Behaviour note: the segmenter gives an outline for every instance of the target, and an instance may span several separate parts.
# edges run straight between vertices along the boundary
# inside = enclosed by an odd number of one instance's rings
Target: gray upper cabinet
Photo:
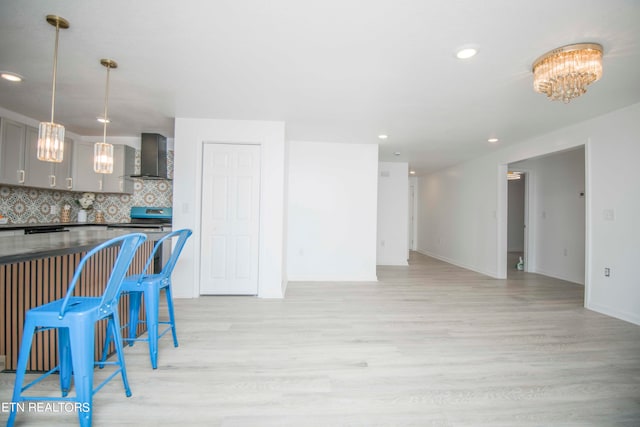
[[[65,138],[63,162],[53,164],[53,177],[54,175],[53,184],[56,189],[67,190],[73,190],[72,168],[73,160],[74,142],[69,138]]]
[[[65,140],[63,162],[59,163],[44,162],[37,159],[38,128],[33,127],[4,118],[0,118],[1,135],[0,144],[0,182],[12,185],[23,185],[31,187],[67,190],[71,190],[71,161],[73,154],[73,142],[70,138]]]
[[[5,184],[16,185],[24,185],[26,176],[24,167],[25,157],[26,125],[4,118],[0,118],[0,182]]]
[[[102,185],[101,174],[96,173],[93,168],[94,144],[89,142],[77,142],[74,144],[73,167],[72,175],[73,179],[73,191],[96,192],[102,192]]]
[[[127,145],[114,145],[114,168],[112,174],[103,174],[103,180],[102,191],[110,193],[123,193],[132,194],[134,183],[130,176],[135,173],[135,149]]]
[[[46,188],[51,186],[52,180],[53,163],[40,161],[37,156],[38,129],[28,126],[26,128],[25,160],[24,164],[25,174],[24,184],[31,187],[35,187]],[[68,156],[70,154],[65,152],[64,154]]]
[[[126,145],[114,145],[114,170],[112,174],[97,174],[93,169],[94,144],[86,142],[77,142],[74,144],[73,171],[73,191],[117,193],[133,194],[133,181],[129,176],[134,174],[135,162],[135,149]]]
[[[65,139],[63,163],[44,162],[37,159],[37,151],[38,129],[3,117],[0,120],[0,184],[21,185],[30,187],[87,192],[124,193],[132,194],[134,190],[134,183],[131,177],[135,172],[135,149],[126,145],[114,145],[114,170],[112,174],[98,174],[93,171],[94,142],[75,142],[69,138]]]

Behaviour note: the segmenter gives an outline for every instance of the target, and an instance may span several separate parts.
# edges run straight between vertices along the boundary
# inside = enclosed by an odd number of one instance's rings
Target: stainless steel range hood
[[[152,133],[141,133],[141,166],[140,175],[133,175],[134,178],[151,179],[168,179],[167,174],[167,143],[166,139],[163,135]]]

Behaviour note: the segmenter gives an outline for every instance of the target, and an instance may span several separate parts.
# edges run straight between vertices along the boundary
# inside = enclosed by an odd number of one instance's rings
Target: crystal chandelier
[[[107,125],[110,121],[107,114],[108,110],[109,78],[111,68],[117,68],[117,64],[115,61],[108,59],[101,59],[100,64],[107,68],[106,86],[105,93],[103,131],[103,141],[95,143],[94,148],[94,170],[96,173],[111,174],[113,171],[113,145],[106,142],[106,135]]]
[[[602,75],[602,58],[603,50],[601,45],[594,43],[582,43],[564,46],[553,50],[539,57],[533,64],[532,70],[534,74],[534,90],[547,95],[552,100],[561,100],[565,103],[585,93],[588,85],[600,79]]]
[[[521,178],[521,172],[509,171],[507,173],[507,179],[510,180],[520,180]]]
[[[39,126],[39,130],[37,146],[37,158],[42,161],[53,162],[59,163],[63,161],[64,143],[64,138],[65,130],[64,126],[54,122],[54,115],[56,80],[57,66],[58,46],[59,32],[60,28],[65,29],[69,28],[69,22],[63,18],[53,15],[47,15],[46,20],[51,25],[56,27],[56,33],[53,66],[53,85],[51,107],[51,122],[41,122]]]

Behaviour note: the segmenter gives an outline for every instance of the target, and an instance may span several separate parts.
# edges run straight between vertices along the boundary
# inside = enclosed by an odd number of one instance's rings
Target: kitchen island
[[[0,362],[4,359],[4,364],[0,364],[0,369],[15,370],[24,321],[25,313],[32,308],[63,297],[78,264],[87,251],[105,241],[130,232],[126,230],[79,229],[61,233],[8,236],[0,238],[0,306],[4,310],[0,316]],[[85,270],[74,292],[76,296],[101,296],[118,249],[113,248],[86,265]],[[34,340],[28,370],[37,371],[46,371],[57,365],[57,339],[55,330],[39,333]],[[129,270],[128,274],[141,273],[145,263],[153,248],[153,242],[167,233],[161,232],[147,233],[148,239],[137,252]],[[97,326],[95,351],[97,358],[101,355],[106,331],[106,321]],[[120,302],[120,319],[122,325],[128,322],[128,298],[124,295]],[[143,322],[137,333],[143,333],[145,329]]]

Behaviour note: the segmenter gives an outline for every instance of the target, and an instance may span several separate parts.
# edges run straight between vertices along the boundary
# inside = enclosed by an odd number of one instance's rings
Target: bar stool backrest
[[[171,232],[157,241],[151,254],[147,261],[140,280],[143,280],[152,264],[155,255],[157,251],[162,250],[163,243],[167,240],[171,241],[174,236],[178,236],[178,240],[172,250],[171,256],[164,265],[159,275],[162,276],[167,277],[171,276],[173,270],[176,264],[180,254],[187,240],[192,234],[192,230],[188,229],[182,229]]]
[[[69,301],[72,296],[83,269],[88,260],[97,253],[109,247],[120,245],[119,251],[108,280],[101,301],[100,310],[104,312],[111,311],[111,307],[117,304],[122,283],[137,249],[148,237],[142,233],[132,233],[126,235],[120,236],[105,242],[97,246],[85,254],[76,269],[60,309],[59,318],[62,319],[67,311]]]

